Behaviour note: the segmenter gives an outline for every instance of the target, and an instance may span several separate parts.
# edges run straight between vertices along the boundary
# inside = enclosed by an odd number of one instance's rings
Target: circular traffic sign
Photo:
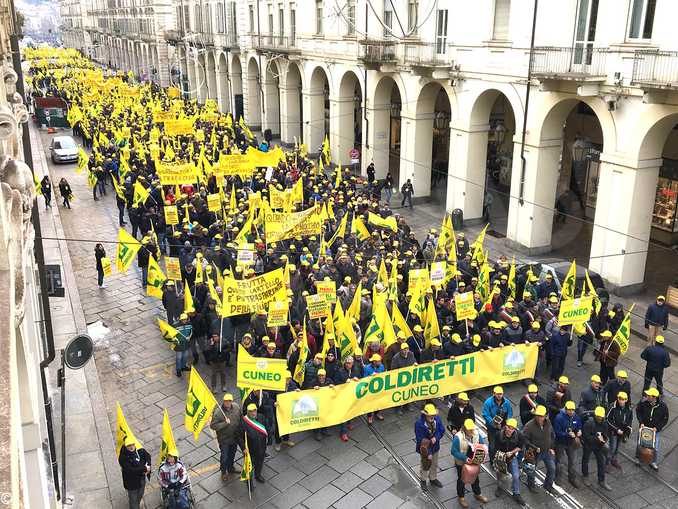
[[[79,335],[71,340],[66,347],[64,353],[64,363],[71,369],[80,369],[89,361],[93,353],[93,342],[89,335]]]

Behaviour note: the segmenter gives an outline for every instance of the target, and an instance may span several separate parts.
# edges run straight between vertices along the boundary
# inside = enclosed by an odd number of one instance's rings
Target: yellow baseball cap
[[[628,400],[628,395],[625,391],[621,391],[617,394],[617,398],[620,399],[624,400]]]
[[[463,424],[464,428],[467,430],[475,430],[476,427],[474,421],[470,419],[466,419]]]
[[[535,416],[545,416],[547,411],[546,412],[546,407],[542,405],[538,405],[535,410],[534,413]]]
[[[602,381],[599,375],[595,374],[593,374],[590,378],[590,380],[591,382],[602,383]]]
[[[569,379],[568,377],[563,375],[559,377],[558,382],[562,384],[569,384]]]
[[[458,394],[457,398],[463,401],[469,401],[469,398],[466,392],[462,392]]]
[[[223,397],[223,401],[233,401],[234,399],[232,394],[230,393],[225,393]]]
[[[257,405],[253,403],[250,403],[246,408],[247,411],[253,411],[257,410]]]
[[[600,334],[601,337],[612,337],[612,335],[611,331],[607,330],[603,331]]]
[[[628,378],[627,372],[624,370],[619,370],[618,372],[617,370],[616,376],[619,378]]]
[[[435,338],[431,340],[431,346],[441,346],[441,342],[437,339]]]
[[[503,388],[500,386],[495,386],[493,390],[493,393],[496,394],[503,394],[504,392]]]
[[[594,415],[597,417],[604,418],[606,414],[605,412],[605,408],[600,406],[597,406],[594,411]]]
[[[517,428],[517,420],[514,418],[510,418],[506,420],[506,426],[512,427],[513,428]]]
[[[425,405],[423,411],[422,411],[425,415],[432,416],[437,415],[438,411],[435,405],[429,403]]]
[[[645,391],[645,394],[648,396],[659,397],[659,392],[657,388],[651,387]]]
[[[535,384],[530,384],[528,387],[528,393],[538,392],[538,386]]]
[[[570,400],[566,402],[564,407],[565,407],[566,410],[574,410],[576,409],[576,405],[575,402]]]
[[[665,340],[663,335],[657,335],[655,339],[655,342],[659,344],[663,344]]]
[[[317,375],[326,375],[326,370],[321,368],[317,370]]]
[[[377,354],[373,354],[370,358],[370,362],[379,361],[381,361],[382,360],[381,355]]]

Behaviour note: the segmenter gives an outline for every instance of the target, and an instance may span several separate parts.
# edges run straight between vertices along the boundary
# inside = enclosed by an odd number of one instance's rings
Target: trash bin
[[[453,227],[455,231],[461,230],[463,227],[463,212],[461,209],[457,208],[453,210],[451,218]]]

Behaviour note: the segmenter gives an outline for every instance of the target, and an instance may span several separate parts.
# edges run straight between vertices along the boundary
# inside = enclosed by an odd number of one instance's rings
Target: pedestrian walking
[[[189,320],[188,314],[182,313],[178,322],[174,326],[179,333],[175,339],[176,341],[174,346],[175,354],[175,360],[176,376],[181,379],[182,376],[182,372],[191,370],[190,369],[187,364],[189,355],[189,348],[192,335],[192,326]]]
[[[386,175],[386,177],[384,183],[385,199],[386,197],[385,202],[390,205],[391,197],[392,199],[394,181],[392,176],[390,172]]]
[[[102,260],[104,258],[106,258],[106,253],[104,248],[101,243],[97,243],[95,247],[95,260],[97,273],[97,277],[98,287],[102,289],[107,287],[104,283],[104,270]]]
[[[469,508],[469,503],[465,500],[465,477],[463,474],[464,467],[473,463],[473,452],[478,445],[486,444],[486,440],[479,432],[472,420],[468,419],[463,422],[462,429],[455,434],[452,441],[451,452],[454,459],[457,476],[456,488],[459,505],[463,508]],[[486,503],[488,499],[482,495],[480,486],[479,475],[476,475],[474,479],[466,479],[471,486],[472,491],[476,500],[482,503]]]
[[[591,484],[588,478],[589,472],[589,461],[592,454],[595,458],[596,462],[598,483],[600,487],[607,491],[612,491],[612,488],[605,482],[605,469],[607,452],[609,448],[608,439],[608,426],[606,422],[606,413],[604,407],[599,406],[595,408],[593,418],[587,420],[583,427],[582,434],[583,443],[582,470],[583,481],[586,486],[590,486]]]
[[[146,481],[150,480],[151,464],[151,458],[148,452],[143,448],[137,449],[133,437],[127,436],[119,453],[118,461],[122,471],[123,485],[128,494],[129,509],[139,509],[141,501],[144,495]]]
[[[489,447],[490,462],[493,462],[496,449],[496,443],[497,437],[507,419],[512,417],[512,407],[509,401],[504,396],[504,390],[500,385],[493,388],[493,395],[487,398],[484,403],[482,413],[486,424]]]
[[[40,188],[42,192],[45,203],[45,210],[51,208],[52,190],[52,186],[48,176],[46,174],[40,182]]]
[[[621,391],[617,394],[615,403],[609,409],[607,413],[606,419],[608,427],[609,445],[609,452],[606,463],[622,471],[621,464],[618,462],[617,457],[619,446],[622,442],[626,442],[630,435],[632,428],[633,413],[628,404],[629,397],[626,392]]]
[[[580,486],[576,478],[575,464],[576,456],[576,451],[581,447],[582,433],[582,422],[580,416],[575,412],[576,406],[574,401],[567,401],[564,408],[558,412],[554,421],[553,425],[555,436],[555,446],[557,467],[557,471],[562,469],[562,465],[563,455],[567,455],[567,466],[568,480],[573,487],[579,488]]]
[[[237,434],[240,424],[241,411],[239,406],[234,402],[232,393],[224,393],[221,409],[214,412],[210,426],[216,433],[218,445],[220,450],[220,468],[222,481],[227,481],[231,473],[232,474],[240,473],[240,470],[236,469],[234,465],[234,460],[238,445],[238,439]]]
[[[420,454],[420,485],[423,490],[427,490],[427,481],[430,481],[431,486],[442,488],[442,483],[437,479],[438,467],[438,459],[440,448],[440,441],[446,432],[442,421],[434,404],[429,403],[425,405],[420,416],[415,423],[414,431],[415,429],[416,452]]]
[[[407,179],[406,183],[402,185],[401,191],[403,198],[402,197],[401,207],[404,207],[407,201],[411,210],[413,207],[412,203],[412,199],[414,192],[413,186],[410,179]]]
[[[543,485],[544,490],[550,493],[555,494],[553,487],[556,469],[555,464],[555,455],[552,426],[549,420],[546,416],[547,412],[546,407],[539,405],[535,410],[533,419],[522,429],[526,445],[525,460],[531,467],[527,469],[527,485],[529,490],[533,493],[537,491],[535,484],[535,479],[536,471],[539,461],[543,462],[547,470]]]
[[[524,445],[524,439],[521,433],[517,429],[518,425],[517,420],[513,418],[508,418],[497,438],[496,452],[501,454],[501,467],[504,468],[506,473],[510,473],[511,479],[511,492],[513,500],[520,506],[525,506],[526,504],[520,493],[520,468],[518,456],[522,452]],[[495,497],[500,497],[502,493],[501,484],[502,475],[498,463],[499,454],[495,455],[496,460],[494,466],[497,473],[497,488],[495,492]]]
[[[664,295],[659,295],[656,299],[655,303],[649,305],[645,315],[645,328],[648,329],[648,333],[647,340],[650,345],[654,344],[655,339],[660,332],[660,329],[664,331],[668,328],[668,309],[666,308]]]
[[[640,427],[647,427],[651,429],[655,432],[655,441],[652,461],[649,466],[657,472],[660,455],[660,433],[668,423],[669,413],[667,405],[661,400],[659,391],[656,388],[652,387],[644,391],[645,397],[636,407],[636,415]],[[636,457],[638,457],[638,451],[636,451]]]
[[[641,359],[646,360],[646,366],[644,376],[644,382],[643,391],[647,390],[650,386],[653,379],[656,381],[657,389],[660,395],[663,394],[663,377],[664,369],[668,368],[671,364],[670,356],[668,351],[664,346],[664,337],[660,335],[655,337],[655,344],[647,346],[641,353]]]
[[[59,184],[59,189],[62,200],[63,206],[71,210],[70,201],[72,198],[72,192],[71,188],[69,184],[65,178],[61,178]]]

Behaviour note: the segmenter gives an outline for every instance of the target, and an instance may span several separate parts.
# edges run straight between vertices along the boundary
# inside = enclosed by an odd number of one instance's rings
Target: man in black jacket
[[[661,327],[665,331],[668,327],[668,311],[665,305],[665,296],[659,295],[657,298],[655,303],[649,305],[645,315],[645,328],[648,329],[648,344],[653,345]]]
[[[508,472],[511,474],[512,482],[512,495],[514,500],[521,506],[527,505],[520,494],[520,470],[518,458],[518,453],[521,452],[524,446],[524,440],[522,435],[517,429],[517,420],[513,418],[506,419],[505,425],[497,437],[497,452],[505,453],[505,459]],[[495,494],[498,498],[502,495],[501,482],[502,475],[497,475],[497,488]]]
[[[129,509],[139,509],[141,501],[143,497],[147,478],[151,471],[151,458],[148,452],[143,448],[137,449],[134,438],[127,435],[119,454],[119,464],[122,470],[123,485],[128,493]]]
[[[257,482],[264,483],[265,481],[262,475],[263,468],[268,438],[268,433],[265,426],[257,420],[257,405],[254,403],[249,403],[246,407],[246,415],[243,416],[240,422],[240,428],[236,434],[240,448],[244,451],[248,451],[250,455],[254,472],[254,476]],[[251,482],[251,489],[254,490],[254,486]]]
[[[650,388],[645,391],[646,398],[637,405],[636,410],[636,415],[640,425],[654,429],[656,431],[654,456],[653,461],[650,465],[656,472],[658,469],[658,462],[660,446],[660,438],[659,434],[668,422],[669,416],[668,408],[664,402],[658,399],[660,395],[659,391],[655,388]]]
[[[583,444],[582,467],[582,474],[584,483],[587,487],[591,485],[588,479],[589,469],[589,460],[592,453],[595,457],[597,466],[597,476],[600,487],[607,491],[611,491],[611,487],[605,482],[605,472],[606,454],[604,448],[608,438],[608,426],[605,419],[606,415],[604,407],[599,406],[594,409],[593,418],[588,419],[584,425],[582,432]]]
[[[448,430],[454,435],[461,430],[464,422],[469,419],[475,423],[475,411],[473,407],[469,402],[469,398],[467,393],[463,392],[458,394],[455,401],[449,409],[447,418],[448,424]]]
[[[626,441],[630,435],[632,428],[633,413],[628,404],[628,394],[621,390],[617,395],[617,399],[607,412],[607,422],[609,430],[610,449],[607,460],[607,464],[621,470],[622,468],[620,464],[616,459],[620,443]]]
[[[653,377],[656,382],[658,391],[660,395],[663,393],[663,373],[664,369],[670,366],[671,362],[669,353],[664,346],[664,336],[658,335],[655,339],[656,344],[646,347],[641,354],[641,359],[646,360],[646,367],[644,377],[644,382],[643,391],[647,390],[650,387]]]

